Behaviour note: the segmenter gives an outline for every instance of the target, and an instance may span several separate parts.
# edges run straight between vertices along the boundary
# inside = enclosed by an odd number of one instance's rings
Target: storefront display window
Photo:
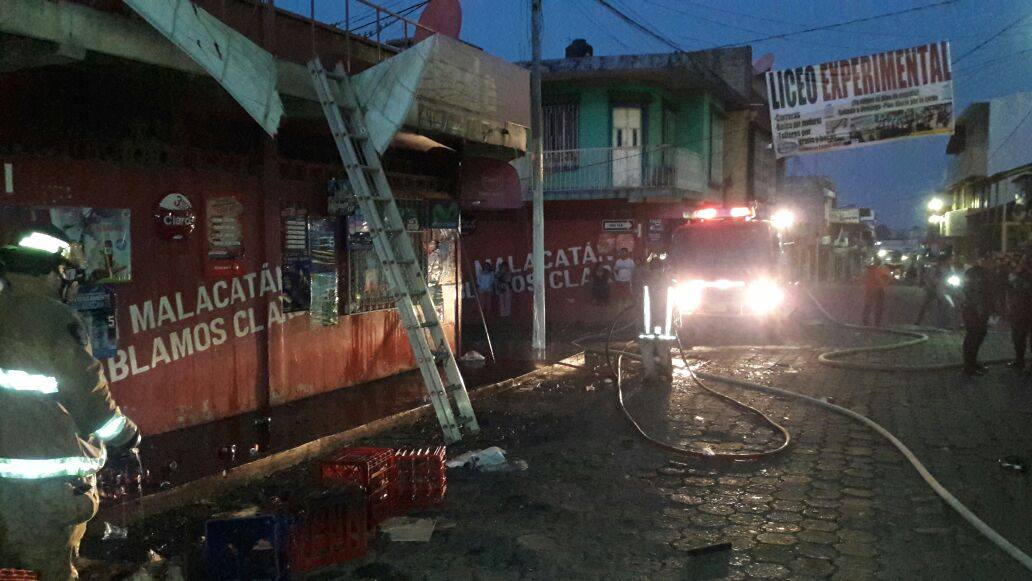
[[[348,218],[349,288],[347,309],[347,313],[357,313],[394,308],[395,295],[389,284],[386,271],[381,265],[372,243],[367,222],[359,209]],[[399,210],[409,234],[414,248],[421,261],[421,271],[427,276],[426,253],[420,251],[424,246],[424,238],[427,232],[426,225],[427,204],[421,200],[397,200]]]

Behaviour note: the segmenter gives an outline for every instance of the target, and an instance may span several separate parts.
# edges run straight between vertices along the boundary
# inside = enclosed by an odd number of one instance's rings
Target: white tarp
[[[987,168],[986,175],[994,175],[1012,170],[1032,163],[1032,125],[1026,117],[1032,113],[1032,93],[1023,92],[991,100],[989,110],[989,134],[987,152]]]
[[[271,135],[276,134],[283,112],[283,106],[277,91],[277,73],[275,59],[271,54],[188,0],[123,0],[137,13],[215,78],[246,111]]]
[[[949,45],[946,41],[914,47],[766,73],[766,79],[776,157],[839,150],[904,138],[931,135],[952,134],[954,128],[952,76]]]
[[[403,126],[461,137],[472,141],[525,149],[526,128],[529,124],[529,71],[459,41],[437,34],[353,77],[358,99],[366,110],[366,123],[374,144],[381,153],[385,149],[398,129]]]

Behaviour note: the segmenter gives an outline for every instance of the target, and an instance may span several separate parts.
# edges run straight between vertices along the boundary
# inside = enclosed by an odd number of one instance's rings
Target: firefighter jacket
[[[4,479],[31,480],[45,478],[90,476],[101,469],[106,459],[106,446],[122,447],[138,438],[137,427],[122,414],[112,399],[99,361],[93,357],[87,334],[83,324],[72,308],[25,285],[16,285],[0,291],[0,483]]]

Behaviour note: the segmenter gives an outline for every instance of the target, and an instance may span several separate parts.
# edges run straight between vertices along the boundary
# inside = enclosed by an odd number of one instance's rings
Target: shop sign
[[[634,224],[632,220],[603,220],[603,230],[609,232],[626,232],[632,230]]]
[[[155,215],[159,236],[167,240],[181,240],[194,231],[197,219],[191,203],[187,197],[180,193],[170,193],[160,200],[158,211]]]
[[[430,228],[435,229],[455,229],[459,228],[459,223],[460,215],[458,203],[454,201],[447,201],[445,202],[433,202],[430,209]]]

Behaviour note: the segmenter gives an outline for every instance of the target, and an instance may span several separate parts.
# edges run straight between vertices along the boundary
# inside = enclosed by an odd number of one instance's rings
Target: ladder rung
[[[371,172],[376,171],[381,171],[381,168],[377,166],[358,164],[350,164],[346,166],[346,169],[351,169],[353,168]]]
[[[423,322],[416,325],[408,327],[411,329],[428,329],[438,327],[440,323],[432,322]]]
[[[394,234],[398,234],[406,231],[404,228],[394,227],[389,227],[387,228],[371,228],[371,232],[379,233]]]
[[[358,199],[363,200],[369,200],[375,202],[388,202],[394,199],[389,196],[358,196]]]
[[[394,264],[411,265],[417,262],[413,259],[401,259],[399,260],[385,260],[383,264]]]

